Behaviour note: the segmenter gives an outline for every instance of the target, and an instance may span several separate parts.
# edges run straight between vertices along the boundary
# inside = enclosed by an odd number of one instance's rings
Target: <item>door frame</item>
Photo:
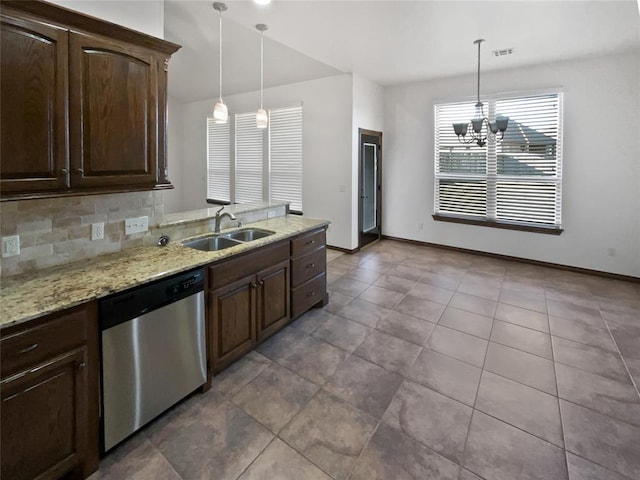
[[[382,204],[381,200],[382,196],[382,140],[383,132],[359,128],[358,131],[358,196],[358,249],[359,249],[377,240],[381,239],[382,221],[381,210]],[[362,231],[363,227],[362,196],[363,181],[362,174],[362,153],[363,136],[370,136],[377,137],[377,172],[376,179],[377,187],[376,210],[376,221],[378,229],[378,238],[374,240],[366,239]]]

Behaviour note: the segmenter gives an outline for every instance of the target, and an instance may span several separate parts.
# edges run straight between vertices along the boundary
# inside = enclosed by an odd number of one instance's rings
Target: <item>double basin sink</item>
[[[203,251],[217,251],[239,245],[259,239],[275,234],[275,232],[256,228],[245,228],[226,233],[216,233],[203,237],[190,240],[186,240],[182,242],[183,246]]]

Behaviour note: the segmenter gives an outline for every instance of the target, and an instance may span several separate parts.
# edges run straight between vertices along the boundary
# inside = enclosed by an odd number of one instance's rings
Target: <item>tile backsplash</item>
[[[142,245],[147,232],[124,236],[124,219],[143,216],[149,216],[149,226],[155,225],[162,220],[164,211],[163,192],[159,191],[136,192],[4,202],[0,204],[0,236],[20,235],[20,255],[1,259],[1,276],[7,276],[73,262]],[[91,223],[104,222],[104,239],[91,241]]]
[[[6,277],[83,260],[140,246],[155,244],[161,234],[169,235],[172,241],[213,231],[215,221],[211,218],[219,207],[164,215],[164,192],[160,191],[137,192],[5,202],[0,203],[0,237],[15,235],[20,236],[20,255],[2,258],[0,264],[0,275]],[[261,203],[226,206],[225,211],[234,212],[237,218],[236,222],[225,219],[221,228],[235,226],[239,220],[244,224],[286,214],[288,209],[285,203]],[[149,216],[149,228],[147,232],[125,235],[125,219]],[[104,223],[104,239],[91,241],[91,223]]]

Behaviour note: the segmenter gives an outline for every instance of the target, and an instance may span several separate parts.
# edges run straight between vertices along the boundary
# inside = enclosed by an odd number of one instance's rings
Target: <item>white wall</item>
[[[387,235],[627,275],[640,276],[640,129],[640,51],[599,58],[571,61],[508,71],[482,73],[483,94],[564,87],[563,234],[556,236],[432,221],[434,188],[433,103],[457,95],[465,96],[475,93],[475,76],[454,77],[385,88],[385,122],[383,178],[385,220],[382,231]],[[608,255],[608,249],[615,249],[615,256]]]
[[[168,177],[175,188],[171,190],[167,190],[163,192],[164,206],[165,213],[172,213],[183,211],[182,205],[183,203],[182,194],[183,188],[180,188],[183,181],[183,154],[182,149],[183,145],[182,141],[183,133],[183,109],[182,104],[169,95],[168,103],[167,153]]]
[[[351,244],[350,249],[358,248],[358,213],[360,192],[358,191],[359,165],[359,128],[383,132],[384,122],[384,89],[379,85],[357,74],[353,74],[353,115],[352,138],[352,177],[353,181],[352,192],[352,209]]]
[[[346,74],[271,88],[264,91],[264,108],[281,108],[303,104],[303,210],[305,216],[323,218],[332,222],[328,232],[328,244],[343,248],[352,248],[352,195],[352,76]],[[183,177],[179,183],[171,179],[182,198],[181,211],[206,207],[206,118],[211,115],[211,110],[216,98],[183,105],[182,162]],[[259,105],[259,91],[223,97],[231,114],[255,111]]]
[[[129,28],[160,38],[164,38],[164,0],[48,0],[49,2]]]

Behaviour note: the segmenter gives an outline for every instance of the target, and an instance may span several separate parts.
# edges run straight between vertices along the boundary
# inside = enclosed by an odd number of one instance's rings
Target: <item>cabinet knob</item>
[[[255,289],[256,287],[257,289],[257,285],[256,283],[252,283],[251,286],[251,287]]]
[[[76,172],[82,175],[84,174],[84,170],[82,169],[77,169]]]
[[[311,245],[315,243],[315,241],[313,238],[312,240],[308,240],[306,243],[306,245]]]
[[[262,285],[260,286],[264,285],[264,280],[261,280],[259,283],[259,285]]]
[[[65,175],[68,175],[69,174],[69,170],[67,168],[63,168],[62,170],[61,168],[61,173]]]
[[[80,363],[79,363],[77,368],[79,369],[77,370],[82,370],[86,367],[86,363],[84,362]]]
[[[316,292],[314,291],[310,291],[312,292],[308,292],[306,296],[308,297],[312,297],[316,295]]]
[[[30,346],[22,349],[17,352],[17,354],[23,354],[27,353],[36,349],[39,345],[38,343],[35,343]]]
[[[313,268],[315,267],[315,263],[311,263],[307,265],[306,268]]]

